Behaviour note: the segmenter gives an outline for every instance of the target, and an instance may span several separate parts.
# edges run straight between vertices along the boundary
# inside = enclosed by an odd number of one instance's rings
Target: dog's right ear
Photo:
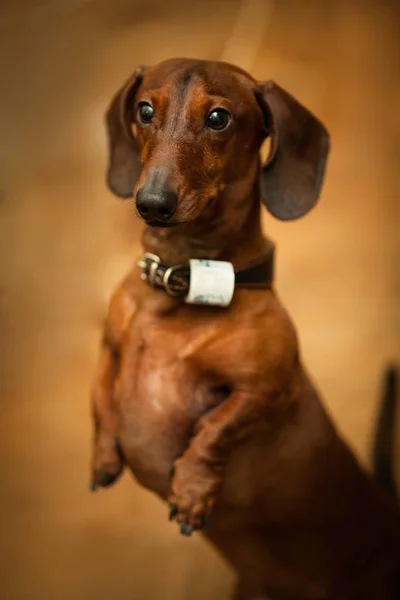
[[[132,108],[136,92],[142,80],[145,67],[138,67],[130,78],[114,96],[106,115],[106,124],[108,136],[108,145],[109,151],[107,175],[107,183],[112,192],[118,196],[124,198],[132,197],[135,184],[140,174],[141,168],[139,147],[133,135],[131,127],[133,120]]]

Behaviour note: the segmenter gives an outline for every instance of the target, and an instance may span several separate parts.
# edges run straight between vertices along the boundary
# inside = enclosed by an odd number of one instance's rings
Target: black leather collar
[[[161,259],[156,255],[146,252],[138,263],[141,270],[141,278],[147,282],[151,287],[162,289],[172,296],[183,297],[188,295],[190,283],[190,267],[189,263],[184,264],[170,265],[161,262]],[[254,289],[271,289],[273,281],[274,251],[274,244],[269,240],[265,240],[265,251],[261,253],[258,257],[235,269],[235,288]]]

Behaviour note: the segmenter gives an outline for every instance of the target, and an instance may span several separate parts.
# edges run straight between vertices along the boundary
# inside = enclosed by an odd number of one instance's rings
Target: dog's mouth
[[[183,223],[176,222],[172,222],[152,221],[148,221],[146,220],[145,222],[148,226],[160,228],[170,228],[175,227],[182,224]]]

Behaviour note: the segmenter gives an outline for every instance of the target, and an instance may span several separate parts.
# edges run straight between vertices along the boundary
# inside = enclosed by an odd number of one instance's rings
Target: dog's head
[[[139,67],[114,97],[107,113],[110,156],[108,172],[108,185],[115,194],[123,198],[134,197],[139,213],[148,224],[169,226],[194,221],[206,212],[206,207],[218,202],[218,198],[230,196],[232,201],[243,204],[256,186],[261,185],[261,196],[268,210],[280,220],[296,219],[307,213],[317,202],[322,183],[329,146],[328,133],[322,124],[290,95],[273,82],[259,83],[244,71],[226,63],[186,59],[171,59],[151,68]],[[260,146],[269,135],[271,139],[270,154],[265,164],[260,167]]]

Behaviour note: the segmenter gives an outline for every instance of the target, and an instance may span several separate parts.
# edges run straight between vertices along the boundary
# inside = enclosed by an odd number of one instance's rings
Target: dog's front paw
[[[168,498],[170,508],[170,512],[169,516],[170,520],[175,519],[180,525],[180,531],[183,535],[190,536],[193,531],[199,529],[206,528],[216,499],[216,494],[221,482],[221,476],[212,468],[203,462],[197,461],[192,461],[184,456],[175,462],[172,478],[171,493]]]
[[[98,436],[94,446],[92,464],[92,477],[90,483],[90,490],[95,491],[98,486],[107,487],[113,484],[118,478],[122,472],[123,468],[123,460],[118,438],[114,438],[106,436]]]

